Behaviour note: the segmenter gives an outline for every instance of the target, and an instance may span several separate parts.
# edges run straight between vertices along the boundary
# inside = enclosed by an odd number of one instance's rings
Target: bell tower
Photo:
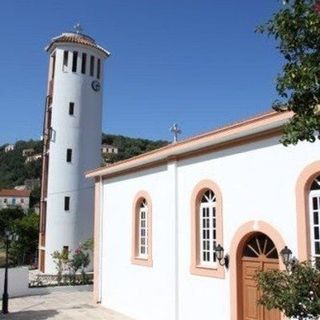
[[[46,49],[49,56],[49,67],[48,84],[45,108],[43,136],[43,160],[40,217],[39,252],[39,269],[46,273],[56,273],[55,267],[51,255],[54,251],[63,249],[74,250],[78,247],[80,242],[92,237],[93,233],[94,186],[92,181],[85,179],[84,173],[88,170],[99,166],[101,157],[101,137],[103,81],[104,75],[103,68],[105,59],[109,57],[110,53],[96,43],[94,39],[82,33],[81,26],[77,25],[74,32],[64,33],[52,39]]]

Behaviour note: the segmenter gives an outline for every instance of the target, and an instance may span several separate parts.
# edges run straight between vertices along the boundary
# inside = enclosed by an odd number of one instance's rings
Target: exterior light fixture
[[[2,301],[2,312],[3,314],[7,314],[8,312],[8,304],[9,300],[8,289],[8,271],[9,263],[8,259],[9,243],[12,241],[17,241],[19,238],[19,236],[15,233],[8,230],[5,230],[4,234],[5,234],[6,253],[5,268],[5,272],[4,287]]]
[[[285,266],[287,271],[292,271],[292,270],[294,266],[297,262],[297,260],[292,257],[292,252],[286,245],[280,252],[280,253],[282,260],[282,261]]]
[[[229,256],[227,253],[225,256],[224,251],[224,249],[219,243],[215,248],[216,255],[219,263],[221,266],[225,266],[226,269],[230,268],[229,267]]]

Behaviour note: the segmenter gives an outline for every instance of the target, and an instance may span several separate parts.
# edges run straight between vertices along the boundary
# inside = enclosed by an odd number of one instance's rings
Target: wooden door
[[[45,262],[45,251],[43,250],[39,250],[39,251],[40,267],[41,268],[39,268],[41,272],[44,272]]]
[[[276,249],[270,238],[260,232],[251,236],[244,246],[241,259],[241,272],[238,274],[242,277],[239,282],[241,285],[239,292],[241,299],[242,308],[240,311],[240,320],[280,320],[281,318],[280,312],[276,310],[268,310],[257,303],[260,295],[254,276],[257,271],[262,270],[278,269],[279,265],[278,256]]]

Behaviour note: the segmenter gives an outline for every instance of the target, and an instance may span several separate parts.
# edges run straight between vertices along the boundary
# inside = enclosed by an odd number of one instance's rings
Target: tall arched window
[[[131,263],[136,264],[148,266],[152,266],[152,208],[151,199],[147,193],[141,190],[136,196],[134,200],[133,208],[132,223],[132,252]]]
[[[141,202],[138,215],[139,215],[138,220],[138,235],[139,239],[138,248],[138,256],[142,258],[146,258],[148,255],[148,210],[147,203],[145,199],[144,198]]]
[[[216,241],[216,196],[212,190],[208,190],[203,193],[199,209],[199,224],[200,228],[199,232],[200,238],[199,244],[200,258],[201,265],[206,266],[212,266],[216,264],[216,255],[215,251]]]
[[[309,210],[310,238],[310,242],[311,256],[315,259],[317,267],[320,267],[320,210],[320,175],[313,180],[311,186],[309,196]]]
[[[222,213],[222,197],[219,187],[213,182],[209,180],[204,180],[197,184],[193,191],[191,201],[191,266],[190,270],[192,274],[204,276],[209,276],[223,278],[224,276],[224,269],[219,264],[216,257],[215,248],[218,243],[223,246]]]
[[[319,201],[320,195],[320,161],[315,161],[304,168],[300,174],[297,181],[296,188],[297,229],[298,243],[298,259],[302,261],[313,259],[317,260],[318,267],[320,263],[319,225],[320,213],[320,205]]]

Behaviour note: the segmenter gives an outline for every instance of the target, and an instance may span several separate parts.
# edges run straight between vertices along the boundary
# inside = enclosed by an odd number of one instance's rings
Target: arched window
[[[203,193],[199,209],[199,224],[200,228],[199,232],[200,238],[199,245],[200,257],[200,261],[201,265],[206,266],[212,266],[216,264],[216,255],[215,251],[216,241],[216,196],[212,190],[208,190]]]
[[[148,266],[152,266],[152,211],[151,200],[149,196],[146,192],[139,192],[135,198],[133,208],[133,213],[132,220],[133,218],[132,235],[132,255],[131,260],[133,264],[136,264]]]
[[[320,210],[320,175],[313,180],[311,186],[309,196],[309,208],[310,240],[311,257],[315,259],[317,267],[320,267]]]
[[[146,258],[148,255],[148,210],[147,203],[145,199],[144,198],[141,202],[139,210],[138,225],[139,242],[138,245],[138,256],[142,258]]]
[[[197,184],[192,194],[191,205],[191,273],[196,275],[209,276],[223,278],[224,276],[224,269],[219,264],[216,257],[215,248],[218,243],[223,246],[222,227],[222,199],[220,189],[216,184],[209,180],[204,180]]]

